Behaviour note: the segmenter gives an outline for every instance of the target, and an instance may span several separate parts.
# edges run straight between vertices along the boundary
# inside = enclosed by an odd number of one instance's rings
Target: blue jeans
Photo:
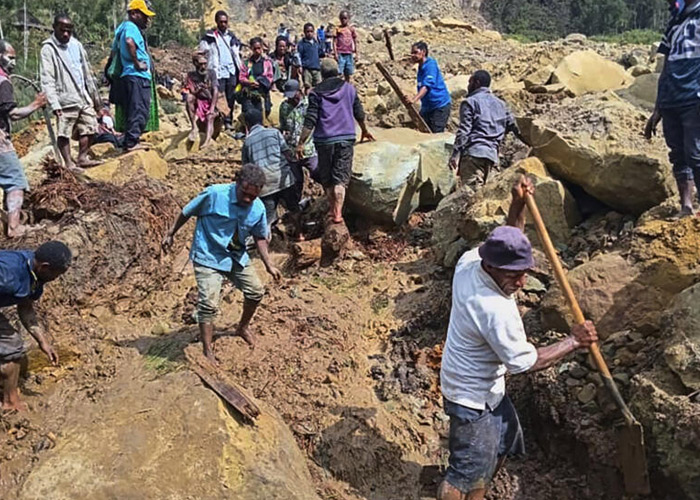
[[[661,109],[663,129],[666,142],[670,149],[669,158],[672,164],[674,177],[680,183],[694,180],[700,194],[700,103],[688,106],[675,108]]]
[[[338,70],[340,75],[350,76],[354,74],[355,70],[354,61],[354,54],[338,54]]]
[[[519,455],[525,453],[523,434],[517,414],[508,396],[505,396],[495,409],[475,410],[444,399],[445,412],[450,418],[449,443],[450,458],[445,480],[464,494],[479,489],[485,489],[494,476],[499,459],[508,455]]]

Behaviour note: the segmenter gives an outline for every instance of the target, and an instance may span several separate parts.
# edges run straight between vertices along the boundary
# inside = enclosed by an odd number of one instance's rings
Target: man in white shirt
[[[71,19],[65,14],[59,14],[54,17],[53,33],[41,46],[41,86],[46,96],[50,107],[57,118],[57,143],[66,167],[80,172],[81,168],[94,166],[100,163],[88,159],[88,152],[97,131],[97,112],[101,107],[102,102],[92,72],[87,55],[81,43],[72,36],[74,28]],[[77,162],[73,160],[70,147],[71,138],[79,141],[79,151]]]
[[[240,54],[241,42],[229,29],[229,16],[224,10],[216,11],[215,18],[216,28],[206,32],[199,45],[199,51],[205,52],[208,57],[209,69],[216,72],[220,94],[225,95],[230,112],[225,118],[226,127],[230,127],[235,103],[235,93],[238,82],[240,69],[242,65]]]
[[[482,246],[463,255],[456,267],[453,284],[452,308],[441,368],[441,385],[446,413],[450,418],[449,448],[450,452],[449,467],[438,494],[438,500],[483,500],[488,485],[507,456],[524,453],[523,435],[516,411],[505,392],[505,373],[517,374],[545,369],[576,350],[586,348],[598,340],[596,330],[591,322],[574,326],[566,339],[546,347],[538,348],[529,343],[513,295],[524,286],[528,270],[534,266],[531,244],[522,231],[525,224],[525,193],[534,194],[532,182],[523,176],[513,188],[513,197],[506,225],[493,231]]]

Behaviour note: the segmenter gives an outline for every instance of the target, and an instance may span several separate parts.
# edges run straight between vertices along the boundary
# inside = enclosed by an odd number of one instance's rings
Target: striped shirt
[[[279,130],[272,128],[266,128],[261,125],[255,125],[249,132],[242,149],[242,164],[252,163],[260,167],[264,171],[266,182],[260,196],[264,197],[281,191],[291,186],[296,182],[290,167],[284,155],[284,151],[292,151]]]

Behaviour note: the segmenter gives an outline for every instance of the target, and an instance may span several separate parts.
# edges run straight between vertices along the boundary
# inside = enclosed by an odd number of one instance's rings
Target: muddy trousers
[[[661,111],[664,136],[670,150],[669,158],[673,168],[673,174],[679,184],[693,180],[700,196],[700,104],[694,104],[689,106],[663,109]]]

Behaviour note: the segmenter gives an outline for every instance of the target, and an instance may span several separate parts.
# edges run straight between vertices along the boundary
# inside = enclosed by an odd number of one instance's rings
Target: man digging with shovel
[[[482,246],[464,254],[457,264],[453,284],[452,309],[442,362],[441,382],[445,411],[450,418],[449,445],[450,457],[445,479],[438,490],[438,500],[482,500],[485,496],[487,487],[507,456],[524,453],[523,435],[515,408],[505,393],[505,373],[518,374],[546,369],[578,349],[586,348],[598,340],[596,329],[590,321],[574,326],[569,337],[550,346],[537,348],[527,341],[523,324],[513,295],[525,285],[527,273],[534,265],[531,245],[524,233],[526,196],[534,193],[533,183],[523,175],[514,187],[506,226],[495,229]]]

